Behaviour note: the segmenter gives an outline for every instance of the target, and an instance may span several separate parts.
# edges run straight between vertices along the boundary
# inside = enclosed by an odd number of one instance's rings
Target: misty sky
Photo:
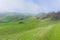
[[[0,0],[0,12],[27,12],[32,13],[45,12],[58,11],[60,11],[60,0]]]

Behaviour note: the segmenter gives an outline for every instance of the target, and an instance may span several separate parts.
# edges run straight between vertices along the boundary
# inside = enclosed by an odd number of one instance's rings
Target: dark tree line
[[[38,14],[37,18],[40,19],[50,18],[52,20],[60,20],[60,11],[56,12],[55,12],[43,13]]]
[[[47,16],[51,18],[51,20],[60,20],[60,12],[50,12],[52,13],[48,13]]]

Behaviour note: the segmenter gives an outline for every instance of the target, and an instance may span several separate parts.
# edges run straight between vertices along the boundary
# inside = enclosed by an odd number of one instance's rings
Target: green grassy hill
[[[5,23],[0,23],[0,40],[60,40],[60,21],[59,20],[57,21],[51,21],[47,19],[42,20],[38,20],[33,18],[29,18],[29,19],[23,21],[25,22],[21,24],[20,25],[18,21],[9,22]]]

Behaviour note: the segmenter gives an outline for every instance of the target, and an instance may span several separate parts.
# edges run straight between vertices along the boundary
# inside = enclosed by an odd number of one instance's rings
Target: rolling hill
[[[3,19],[1,19],[3,21],[3,23],[0,22],[0,40],[60,40],[60,20],[57,20],[57,21],[51,21],[47,19],[44,19],[44,20],[38,20],[38,19],[36,19],[34,17],[28,16],[28,17],[27,16],[24,16],[24,17],[21,15],[21,16],[13,15],[13,16],[12,15],[9,15],[9,17],[5,15],[5,17]],[[19,18],[22,18],[23,17],[24,20],[22,24],[19,23],[19,21],[22,21]],[[14,21],[9,21],[9,20],[14,20]],[[27,19],[24,19],[25,18],[27,17]],[[3,20],[6,20],[6,21],[3,21]],[[15,19],[12,18],[15,18]],[[18,21],[18,20],[20,20]],[[9,22],[8,21],[9,21]]]

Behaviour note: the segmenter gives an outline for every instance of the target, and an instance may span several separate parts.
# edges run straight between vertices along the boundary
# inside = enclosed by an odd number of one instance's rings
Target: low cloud
[[[13,11],[18,12],[36,12],[38,9],[38,5],[33,3],[32,1],[24,0],[0,0],[0,12],[15,12]]]
[[[44,12],[55,11],[59,11],[60,9],[60,0],[0,0],[0,12],[29,12],[33,13]]]

